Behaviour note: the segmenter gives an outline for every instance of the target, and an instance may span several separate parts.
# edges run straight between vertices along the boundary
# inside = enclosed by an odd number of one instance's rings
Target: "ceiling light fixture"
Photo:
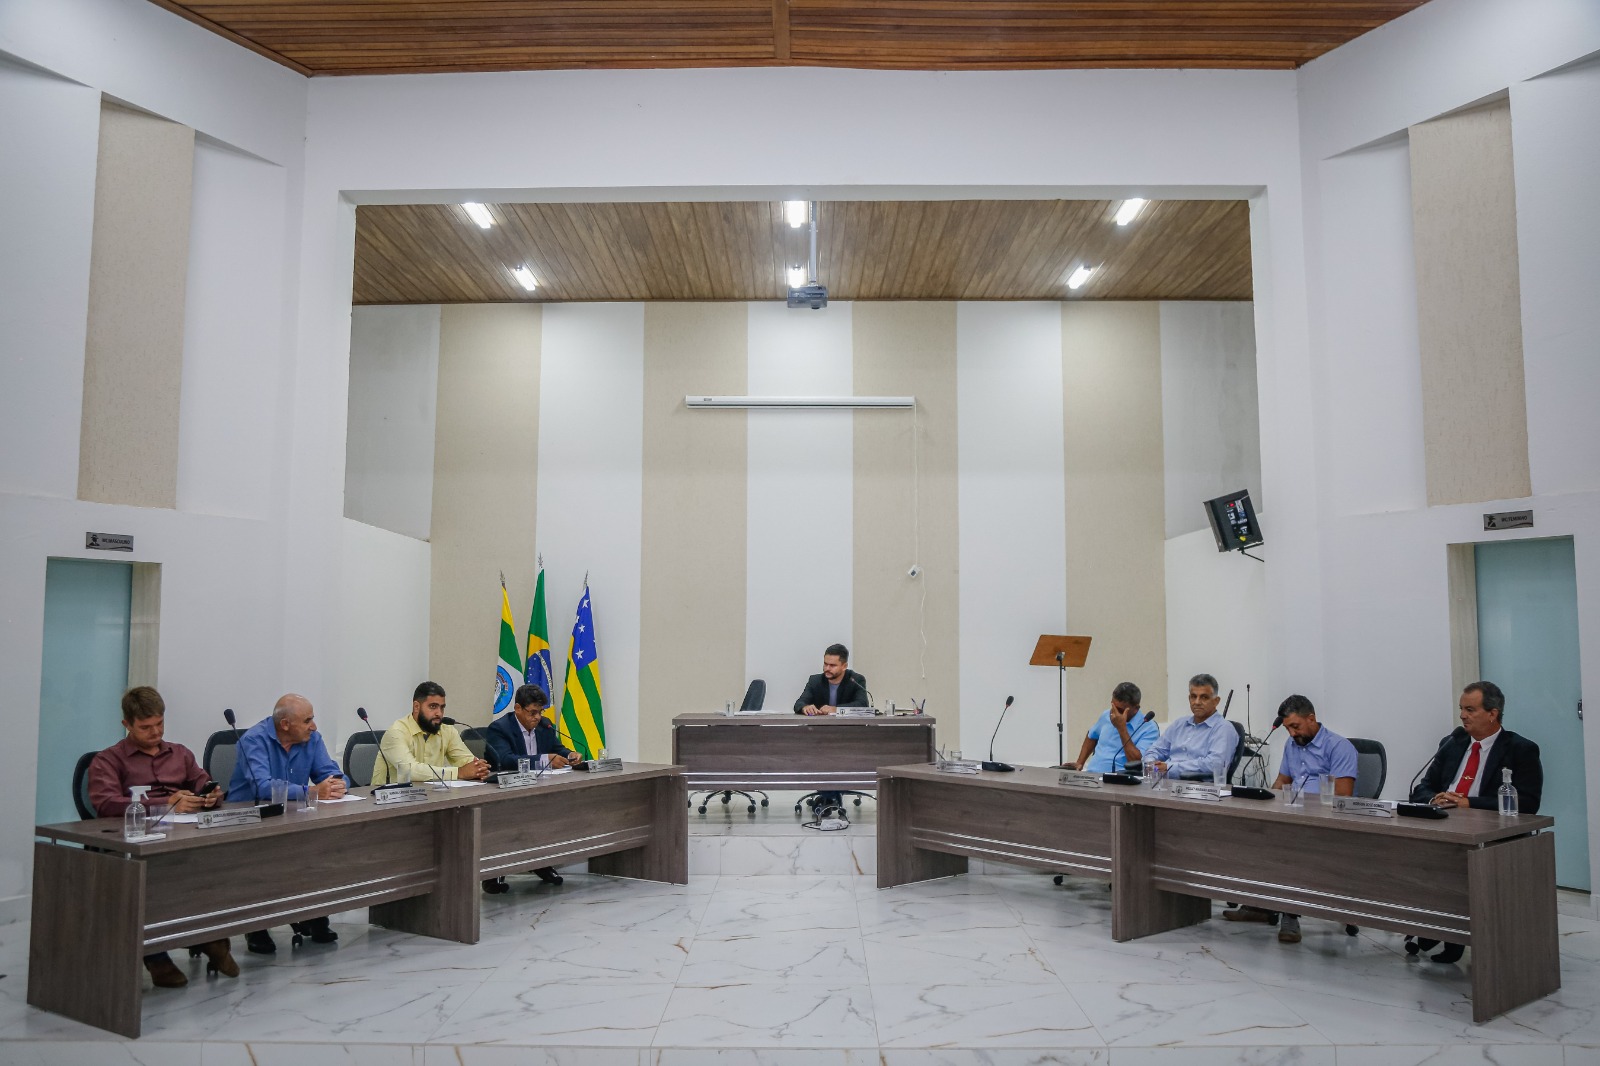
[[[805,285],[807,281],[806,272],[806,268],[799,266],[790,266],[787,270],[787,281],[789,289],[797,289]]]
[[[469,202],[461,205],[473,222],[483,229],[489,229],[493,224],[493,217],[485,206],[481,203]]]
[[[1115,215],[1114,220],[1118,226],[1126,226],[1135,219],[1146,205],[1148,201],[1141,198],[1129,198],[1122,203]]]
[[[808,201],[784,201],[783,206],[784,219],[791,228],[800,228],[808,222],[809,205]]]
[[[1076,290],[1082,287],[1095,272],[1098,268],[1083,265],[1079,265],[1066,280],[1067,287],[1071,290]]]
[[[520,266],[512,270],[512,274],[525,290],[532,292],[537,288],[537,282],[531,270],[526,266]]]

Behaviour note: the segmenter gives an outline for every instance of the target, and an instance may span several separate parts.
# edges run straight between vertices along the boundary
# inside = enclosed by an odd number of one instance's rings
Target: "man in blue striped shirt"
[[[1144,751],[1143,762],[1147,772],[1152,769],[1165,772],[1171,776],[1209,779],[1215,764],[1220,763],[1224,773],[1229,768],[1238,740],[1238,734],[1230,722],[1216,713],[1219,702],[1218,683],[1212,675],[1201,673],[1192,677],[1189,683],[1190,716],[1170,723],[1166,732]]]

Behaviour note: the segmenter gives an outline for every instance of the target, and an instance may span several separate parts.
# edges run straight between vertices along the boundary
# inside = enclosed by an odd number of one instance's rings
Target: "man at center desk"
[[[1154,769],[1176,777],[1210,777],[1214,763],[1220,762],[1225,770],[1230,766],[1238,741],[1238,735],[1231,723],[1216,713],[1219,702],[1218,683],[1212,675],[1201,673],[1191,678],[1188,686],[1190,715],[1172,722],[1162,736],[1143,752],[1143,762],[1147,771]]]
[[[373,786],[389,783],[393,774],[403,774],[409,770],[412,783],[419,784],[440,780],[484,780],[491,771],[488,762],[473,755],[454,726],[443,722],[446,703],[445,689],[436,683],[426,680],[415,688],[412,712],[400,718],[385,732],[380,745],[381,756],[373,766]]]
[[[834,714],[839,707],[868,706],[869,698],[862,675],[848,669],[848,648],[835,642],[824,651],[822,674],[810,675],[801,696],[794,702],[794,713],[809,716]]]

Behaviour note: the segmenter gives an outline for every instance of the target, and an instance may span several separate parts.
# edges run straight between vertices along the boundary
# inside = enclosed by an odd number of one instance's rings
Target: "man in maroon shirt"
[[[120,704],[127,737],[99,753],[91,763],[88,774],[90,801],[99,817],[121,817],[131,802],[130,787],[150,786],[145,799],[147,805],[169,804],[174,813],[187,813],[215,806],[223,795],[187,748],[164,741],[164,700],[154,688],[140,685],[125,693]],[[157,987],[183,987],[188,979],[165,951],[144,957],[145,965]],[[236,978],[240,970],[231,955],[229,940],[225,938],[198,946],[210,959],[208,968]]]

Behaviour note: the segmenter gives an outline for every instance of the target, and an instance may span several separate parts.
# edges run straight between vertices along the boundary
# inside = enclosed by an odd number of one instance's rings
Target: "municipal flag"
[[[507,590],[502,576],[502,605],[493,708],[493,714],[497,715],[511,706],[513,697],[523,675],[523,671],[515,633],[515,627]]]
[[[586,759],[595,758],[605,746],[605,731],[602,708],[601,687],[590,594],[586,578],[570,640],[561,715],[561,725],[570,745]]]
[[[539,564],[535,595],[531,612],[526,645],[526,667],[524,677],[525,683],[537,685],[553,703],[555,698],[554,690],[552,657],[548,634],[548,625],[545,592],[545,575],[541,557]]]

